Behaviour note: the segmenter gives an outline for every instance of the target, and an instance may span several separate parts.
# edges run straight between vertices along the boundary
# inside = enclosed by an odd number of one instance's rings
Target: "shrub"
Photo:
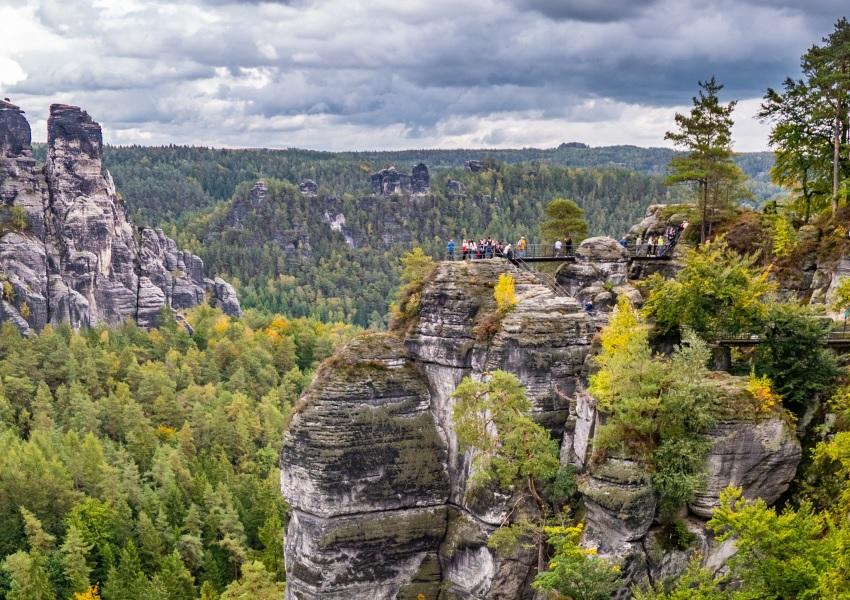
[[[517,301],[515,291],[515,280],[512,275],[503,273],[499,277],[499,279],[494,289],[494,296],[497,306],[499,312],[503,314],[508,312],[516,306]]]
[[[402,267],[401,280],[402,284],[397,293],[395,299],[390,308],[391,316],[390,328],[396,330],[403,329],[409,325],[419,312],[422,290],[426,281],[435,270],[436,264],[430,256],[424,254],[421,248],[417,247],[402,257],[401,261]]]

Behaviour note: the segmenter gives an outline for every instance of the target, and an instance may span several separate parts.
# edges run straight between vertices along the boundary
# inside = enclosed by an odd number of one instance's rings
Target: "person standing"
[[[572,256],[573,254],[573,242],[572,238],[570,234],[567,234],[567,235],[565,243],[565,250],[566,256]]]
[[[655,256],[655,238],[651,235],[647,235],[647,256]]]
[[[643,237],[642,234],[639,234],[636,239],[635,242],[634,255],[639,256],[642,250],[643,241]]]
[[[464,238],[462,242],[462,247],[461,245],[462,253],[462,260],[466,260],[467,258],[469,245],[468,247],[468,240]]]
[[[454,260],[455,247],[455,243],[452,237],[448,242],[447,245],[447,249],[449,260]]]
[[[520,240],[517,243],[517,250],[519,258],[524,258],[526,255],[526,249],[527,243],[525,237],[521,236]]]
[[[511,245],[509,241],[504,247],[502,250],[503,254],[509,261],[513,261],[513,250]]]
[[[557,257],[561,256],[562,250],[562,243],[560,239],[556,239],[554,243],[554,256]]]

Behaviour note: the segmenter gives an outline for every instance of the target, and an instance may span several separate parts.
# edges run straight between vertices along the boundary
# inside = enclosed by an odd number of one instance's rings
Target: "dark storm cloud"
[[[592,0],[514,0],[517,7],[536,11],[549,18],[561,20],[572,20],[594,22],[602,22],[619,21],[639,14],[658,2],[654,0],[610,0],[606,1]]]
[[[844,8],[844,1],[735,0],[465,0],[363,0],[295,0],[270,2],[257,0],[125,1],[114,7],[105,1],[79,0],[71,12],[62,0],[34,0],[18,13],[43,30],[44,39],[21,50],[0,50],[0,59],[14,60],[27,75],[1,91],[45,105],[56,100],[81,103],[120,140],[196,142],[243,145],[284,145],[306,139],[313,147],[342,148],[364,144],[404,146],[412,143],[527,143],[538,132],[569,131],[572,124],[593,124],[598,132],[607,127],[656,127],[657,110],[688,104],[698,81],[715,73],[726,86],[726,98],[758,99],[764,89],[797,72],[800,52],[826,34]],[[660,143],[664,132],[646,131],[646,137]],[[36,105],[28,109],[38,119],[44,111]]]

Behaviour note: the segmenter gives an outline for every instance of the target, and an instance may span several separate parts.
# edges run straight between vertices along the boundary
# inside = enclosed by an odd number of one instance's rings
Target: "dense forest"
[[[398,284],[399,256],[417,244],[434,256],[443,256],[448,238],[492,236],[498,239],[515,241],[521,234],[539,240],[538,226],[547,203],[554,197],[571,197],[584,208],[590,229],[620,235],[643,216],[647,203],[671,197],[671,192],[658,178],[622,169],[577,169],[547,165],[517,164],[479,172],[453,170],[433,176],[429,195],[358,196],[303,195],[293,183],[267,179],[268,193],[262,200],[252,199],[251,185],[241,185],[231,201],[219,204],[214,210],[186,218],[181,225],[168,230],[186,247],[199,254],[214,272],[225,274],[238,287],[243,305],[296,316],[307,316],[330,321],[343,320],[365,326],[384,326],[390,296]],[[446,182],[450,179],[461,183],[466,192],[462,195],[446,193]]]
[[[643,148],[632,146],[588,147],[583,145],[563,144],[554,149],[478,150],[417,150],[386,152],[357,152],[335,153],[293,149],[220,149],[180,146],[149,147],[143,146],[105,146],[104,162],[138,222],[153,225],[175,220],[185,213],[203,210],[231,197],[240,183],[265,178],[276,178],[296,184],[306,179],[315,180],[326,194],[339,195],[347,193],[359,196],[369,193],[369,174],[392,164],[404,171],[422,161],[432,170],[432,176],[439,174],[457,179],[457,175],[471,159],[491,165],[524,165],[531,172],[545,165],[594,169],[622,169],[662,178],[675,151],[667,148]],[[769,174],[773,161],[773,152],[740,153],[735,159],[752,180],[750,184],[756,199],[763,200],[776,195],[780,189],[771,184]],[[595,217],[598,224],[595,233],[610,233],[611,227],[603,214]],[[43,159],[46,146],[42,144],[34,144],[35,157]]]
[[[285,509],[279,491],[278,458],[282,433],[292,406],[311,377],[312,368],[354,331],[347,326],[248,314],[239,322],[207,307],[187,315],[195,332],[191,335],[163,314],[163,325],[149,332],[128,324],[120,329],[97,328],[78,332],[47,327],[37,336],[22,338],[8,322],[0,330],[0,556],[5,557],[0,570],[0,597],[9,600],[46,600],[54,598],[96,598],[96,585],[103,600],[177,600],[203,598],[279,600],[283,588],[282,535]]]

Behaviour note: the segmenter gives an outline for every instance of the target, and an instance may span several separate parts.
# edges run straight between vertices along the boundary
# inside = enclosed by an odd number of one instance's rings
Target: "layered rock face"
[[[775,501],[788,487],[801,457],[800,444],[780,414],[746,418],[728,410],[707,437],[712,448],[706,460],[706,480],[682,521],[695,540],[688,549],[671,549],[667,533],[658,521],[657,498],[647,466],[625,457],[610,456],[600,463],[591,461],[595,435],[604,419],[584,387],[594,336],[607,313],[589,316],[573,296],[558,296],[533,275],[499,259],[440,263],[422,290],[418,318],[403,336],[368,334],[354,341],[320,368],[284,439],[282,491],[292,510],[286,533],[287,598],[302,600],[325,598],[408,598],[532,600],[536,596],[530,585],[536,572],[536,551],[521,545],[506,556],[490,550],[486,541],[499,526],[516,518],[515,496],[492,488],[468,494],[470,455],[460,451],[453,421],[453,392],[465,375],[479,378],[498,368],[515,373],[526,388],[536,419],[561,441],[561,463],[576,468],[586,529],[583,543],[620,564],[628,582],[655,581],[680,574],[697,553],[710,568],[720,568],[733,548],[713,543],[704,526],[723,488],[730,484],[742,487],[745,495]],[[581,298],[596,286],[615,295],[636,292],[628,283],[627,259],[615,240],[591,238],[578,251],[577,270],[561,274],[560,281]],[[493,325],[493,288],[501,272],[514,275],[518,302],[515,309]],[[727,374],[716,374],[719,406],[736,407],[747,382]]]
[[[485,543],[511,510],[511,496],[495,493],[467,497],[468,457],[459,450],[452,418],[452,392],[463,377],[502,368],[516,373],[527,388],[536,417],[559,437],[576,421],[573,398],[594,331],[590,319],[572,298],[559,297],[503,260],[442,263],[422,293],[422,310],[417,324],[403,340],[388,334],[363,336],[341,351],[321,368],[284,440],[282,490],[293,512],[286,535],[288,599],[339,598],[469,598],[516,599],[533,597],[529,585],[536,559],[533,551],[521,548],[511,556],[496,555]],[[501,272],[510,271],[517,280],[518,307],[503,319],[494,334],[483,337],[479,327],[494,311],[493,288]]]
[[[133,227],[110,176],[102,171],[102,136],[100,126],[78,107],[52,104],[48,124],[48,154],[45,166],[40,169],[32,158],[29,127],[19,108],[4,102],[0,107],[0,195],[5,213],[0,240],[0,275],[4,290],[0,320],[10,320],[22,331],[39,330],[47,324],[69,322],[74,328],[103,324],[118,324],[130,318],[145,327],[154,325],[164,305],[178,310],[202,304],[208,297],[230,314],[241,315],[235,292],[225,281],[205,279],[202,259],[181,249],[159,229]]]

